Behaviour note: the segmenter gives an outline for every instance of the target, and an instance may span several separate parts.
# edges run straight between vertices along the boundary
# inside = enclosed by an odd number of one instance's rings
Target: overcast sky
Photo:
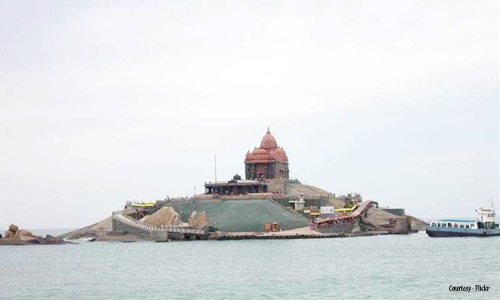
[[[23,228],[68,228],[89,225],[122,208],[126,200],[155,200],[203,191],[203,183],[214,180],[214,154],[217,154],[219,181],[243,173],[245,152],[258,146],[268,127],[290,157],[290,176],[335,193],[357,192],[386,206],[406,208],[407,212],[421,218],[474,216],[474,210],[492,197],[499,206],[499,10],[499,1],[127,1],[0,1],[0,229],[14,223]]]

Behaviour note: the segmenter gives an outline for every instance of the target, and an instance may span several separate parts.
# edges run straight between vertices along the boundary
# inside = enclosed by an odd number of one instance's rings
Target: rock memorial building
[[[239,175],[235,175],[231,181],[221,181],[205,183],[205,193],[209,194],[232,195],[254,193],[267,193],[269,189],[268,179],[289,179],[288,158],[284,149],[278,146],[276,140],[269,130],[263,138],[259,147],[254,149],[252,152],[248,151],[245,158],[245,176],[246,180],[242,180]]]
[[[289,175],[288,158],[285,151],[282,147],[278,147],[276,140],[269,130],[266,133],[262,140],[259,148],[255,148],[252,152],[248,151],[245,160],[245,176],[247,180],[281,179],[288,179]]]

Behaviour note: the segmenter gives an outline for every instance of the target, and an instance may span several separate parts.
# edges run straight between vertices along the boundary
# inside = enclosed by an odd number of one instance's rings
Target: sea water
[[[145,242],[128,243],[116,242],[88,242],[72,245],[0,246],[0,299],[249,299],[331,299],[335,298],[366,299],[500,299],[500,261],[499,254],[500,238],[430,238],[424,233],[407,235],[389,235],[366,237],[321,239],[285,240],[197,241],[163,243]],[[451,286],[471,286],[471,292],[451,291]],[[475,291],[475,285],[488,286],[488,291]]]

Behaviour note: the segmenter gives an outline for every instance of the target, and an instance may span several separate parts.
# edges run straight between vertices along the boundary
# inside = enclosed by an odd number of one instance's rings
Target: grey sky
[[[0,229],[14,222],[24,228],[80,227],[98,221],[124,205],[125,200],[156,200],[168,196],[191,195],[195,186],[200,193],[204,182],[214,179],[213,154],[217,153],[219,180],[244,171],[244,154],[258,145],[268,126],[289,155],[291,176],[334,193],[360,192],[365,198],[379,201],[383,205],[402,207],[418,217],[469,216],[491,196],[499,204],[499,8],[496,1],[1,1],[0,6]]]

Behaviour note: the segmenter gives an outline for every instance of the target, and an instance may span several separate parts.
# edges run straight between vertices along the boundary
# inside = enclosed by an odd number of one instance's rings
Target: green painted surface
[[[324,228],[318,228],[317,231],[324,233],[349,233],[353,231],[354,225],[349,225],[347,226],[343,226]]]
[[[292,229],[309,226],[309,220],[306,218],[291,212],[282,207],[267,200],[255,200],[224,200],[219,203],[213,203],[209,200],[197,200],[192,202],[176,203],[171,205],[180,215],[182,222],[188,222],[191,211],[206,211],[209,222],[224,232],[243,232],[264,231],[264,224],[270,222],[278,222],[280,227],[284,230]]]

